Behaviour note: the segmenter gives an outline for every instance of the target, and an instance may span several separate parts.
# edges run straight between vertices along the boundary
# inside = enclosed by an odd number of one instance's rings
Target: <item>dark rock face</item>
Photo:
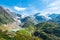
[[[41,34],[38,32],[34,32],[34,36],[39,36]]]
[[[52,18],[52,19],[48,21],[54,22],[60,24],[60,14],[52,14],[48,16]]]
[[[40,23],[46,21],[46,18],[45,17],[40,15],[40,13],[36,13],[34,16],[38,23]]]

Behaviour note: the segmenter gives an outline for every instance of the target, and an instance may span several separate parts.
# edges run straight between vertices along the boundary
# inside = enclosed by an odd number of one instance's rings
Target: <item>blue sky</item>
[[[47,16],[45,15],[55,13],[59,14],[60,12],[60,0],[0,0],[0,5],[6,8],[8,8],[13,11],[20,14],[28,15],[32,15],[39,12],[41,13],[41,15]]]

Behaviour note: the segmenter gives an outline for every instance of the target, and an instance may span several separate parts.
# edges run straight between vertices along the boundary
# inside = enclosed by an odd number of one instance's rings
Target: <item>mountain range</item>
[[[34,37],[34,38],[38,38],[39,40],[42,40],[40,38],[42,38],[43,40],[60,40],[60,29],[59,28],[60,28],[60,25],[57,24],[60,24],[60,14],[55,14],[55,13],[53,13],[48,15],[49,18],[51,18],[51,19],[47,20],[47,18],[44,16],[43,15],[40,15],[40,13],[37,13],[33,15],[30,15],[30,16],[26,16],[23,19],[21,14],[16,14],[16,13],[9,10],[9,9],[5,9],[3,7],[0,6],[0,37],[4,38],[4,39],[7,39],[7,40],[15,40],[16,39],[16,40],[20,40],[21,39],[22,40],[23,37],[23,40],[27,39],[26,40],[31,40],[31,38],[30,37],[32,37],[32,38]],[[1,30],[3,30],[5,29],[9,31],[1,31]],[[11,32],[11,30],[13,31],[14,30],[14,32]],[[5,26],[3,24],[6,24]],[[10,32],[12,33],[10,34]],[[35,39],[32,39],[35,40]],[[7,33],[7,32],[9,32]],[[3,26],[2,25],[3,25]],[[7,34],[8,34],[8,35]],[[10,34],[10,35],[9,35]],[[13,34],[13,35],[12,35]],[[26,38],[27,37],[27,38]],[[29,38],[29,39],[28,38]]]
[[[34,23],[34,24],[38,24],[38,23],[46,22],[46,21],[51,21],[51,22],[54,22],[60,24],[60,14],[55,14],[55,13],[52,13],[52,14],[48,15],[49,18],[52,18],[48,20],[47,19],[45,16],[42,15],[40,15],[40,13],[36,13],[36,14],[28,16],[24,18],[21,18],[22,15],[19,14],[19,15],[16,15],[20,17],[18,20],[20,20],[22,23],[25,23],[27,19],[28,20],[29,19],[32,23]],[[20,16],[19,15],[20,15]]]

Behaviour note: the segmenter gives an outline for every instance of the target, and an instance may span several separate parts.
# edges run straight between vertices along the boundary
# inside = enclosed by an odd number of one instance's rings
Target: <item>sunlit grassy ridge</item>
[[[60,35],[59,37],[60,33],[59,27],[60,28],[58,24],[51,22],[46,22],[40,23],[36,25],[34,25],[34,24],[30,22],[26,22],[23,26],[24,29],[19,30],[15,32],[11,31],[4,31],[7,30],[6,27],[2,26],[0,26],[0,30],[1,28],[0,33],[0,39],[3,40],[60,40]]]
[[[0,40],[43,40],[41,39],[36,37],[30,36],[30,35],[27,31],[23,30],[18,30],[20,31],[14,32],[4,31],[0,30]]]

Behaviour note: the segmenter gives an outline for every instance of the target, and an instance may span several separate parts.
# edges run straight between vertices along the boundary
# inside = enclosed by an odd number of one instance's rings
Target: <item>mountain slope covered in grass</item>
[[[9,15],[9,14],[4,8],[0,6],[0,26],[2,24],[6,24],[13,21],[13,17],[12,19],[11,15]]]

